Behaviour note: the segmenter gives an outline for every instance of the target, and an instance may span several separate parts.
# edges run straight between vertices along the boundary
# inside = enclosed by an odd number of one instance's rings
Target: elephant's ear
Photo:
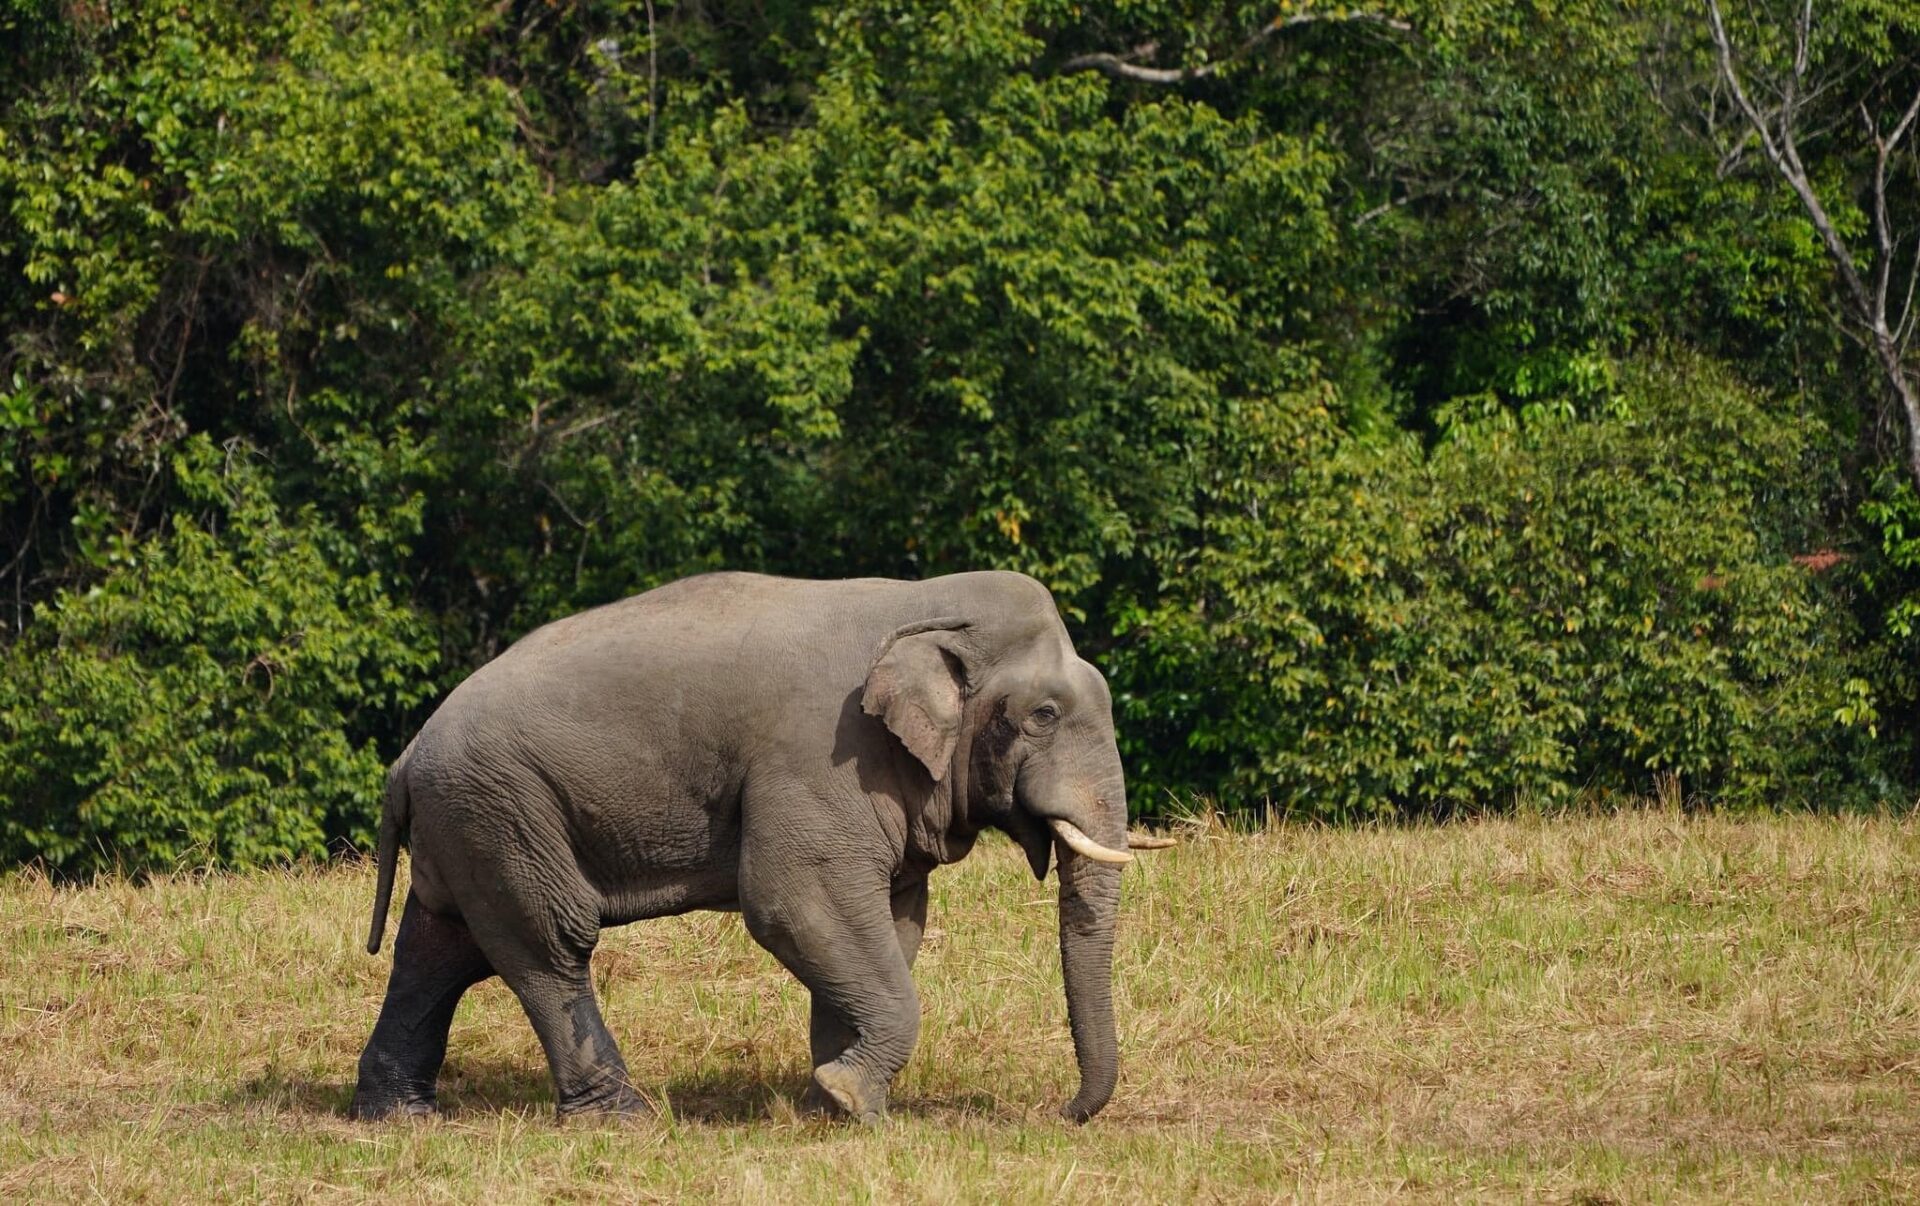
[[[906,625],[887,637],[867,675],[861,704],[865,712],[880,719],[927,769],[936,783],[946,777],[960,734],[966,674],[955,635],[969,623],[953,616]]]

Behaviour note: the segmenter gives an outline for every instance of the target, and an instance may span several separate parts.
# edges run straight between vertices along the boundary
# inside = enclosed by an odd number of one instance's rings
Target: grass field
[[[1084,1200],[1501,1198],[1572,1201],[1920,1200],[1920,826],[1906,820],[1732,819],[1653,811],[1611,817],[1342,831],[1282,827],[1254,837],[1201,834],[1129,871],[1115,994],[1125,1063],[1115,1102],[1085,1129],[1054,1118],[1075,1080],[1058,974],[1051,884],[1037,886],[1012,847],[997,841],[935,877],[930,937],[918,969],[926,1023],[885,1125],[865,1129],[799,1118],[792,1107],[805,1078],[805,994],[725,915],[697,915],[609,932],[595,973],[636,1081],[664,1108],[661,1121],[624,1126],[556,1125],[543,1058],[515,1002],[496,981],[471,993],[456,1022],[437,1121],[360,1126],[343,1118],[358,1050],[377,1010],[387,966],[361,949],[373,878],[363,867],[61,888],[29,875],[0,880],[0,1198],[57,1200],[356,1199]]]

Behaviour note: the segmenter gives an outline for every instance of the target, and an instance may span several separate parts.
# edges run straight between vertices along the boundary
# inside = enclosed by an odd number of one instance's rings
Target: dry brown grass
[[[448,1116],[422,1125],[358,1126],[343,1118],[358,1050],[378,1006],[387,965],[359,948],[373,877],[361,867],[60,888],[27,874],[0,883],[0,1197],[147,1199],[1087,1200],[1482,1198],[1538,1200],[1916,1200],[1920,1195],[1920,838],[1912,821],[1700,818],[1660,810],[1603,818],[1344,831],[1290,828],[1235,838],[1213,830],[1130,871],[1117,985],[1126,1067],[1114,1105],[1084,1130],[1053,1119],[1074,1078],[1058,978],[1051,885],[1035,885],[1014,850],[999,842],[936,877],[931,932],[919,969],[926,1024],[887,1125],[867,1131],[798,1118],[792,1105],[804,1078],[805,994],[724,915],[697,915],[608,933],[595,969],[636,1081],[666,1107],[663,1122],[626,1127],[556,1126],[541,1054],[513,999],[497,982],[474,991],[457,1020],[442,1096]]]

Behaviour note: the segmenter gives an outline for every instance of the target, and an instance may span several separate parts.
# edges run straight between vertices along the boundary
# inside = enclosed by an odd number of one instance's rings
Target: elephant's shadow
[[[717,1125],[763,1122],[790,1116],[797,1109],[808,1080],[802,1073],[769,1077],[760,1070],[741,1067],[676,1078],[662,1086],[672,1115],[680,1121]],[[441,1076],[438,1097],[443,1115],[452,1120],[510,1112],[551,1115],[553,1096],[547,1069],[540,1064],[502,1059],[450,1058]],[[270,1069],[234,1087],[225,1097],[229,1105],[306,1115],[346,1118],[354,1089],[353,1080],[318,1080]],[[919,1102],[895,1098],[894,1112],[908,1115],[950,1108],[982,1113],[998,1113],[1000,1104],[990,1098]],[[653,1086],[644,1087],[654,1097]]]

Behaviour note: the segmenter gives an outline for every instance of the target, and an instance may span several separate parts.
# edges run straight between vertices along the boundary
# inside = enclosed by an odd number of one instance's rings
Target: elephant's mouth
[[[1077,821],[1054,811],[1028,805],[1014,805],[996,823],[1008,833],[1025,852],[1036,879],[1045,879],[1056,852],[1063,858],[1068,851],[1094,862],[1112,865],[1123,865],[1134,860],[1128,850],[1158,850],[1176,845],[1175,840],[1128,830],[1124,849],[1106,845],[1093,838]]]

